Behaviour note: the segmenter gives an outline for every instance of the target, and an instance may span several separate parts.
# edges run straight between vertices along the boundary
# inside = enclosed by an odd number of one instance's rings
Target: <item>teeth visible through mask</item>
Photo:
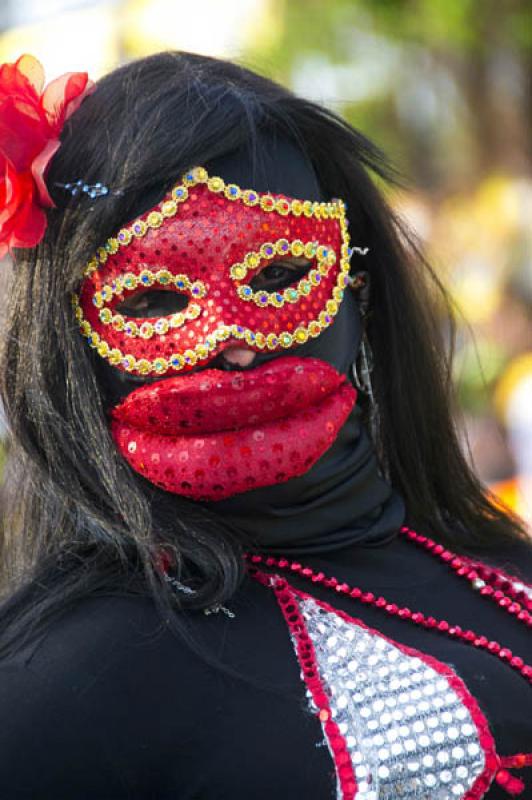
[[[257,354],[250,349],[237,346],[231,346],[223,351],[223,357],[229,364],[244,368],[249,366],[254,360]]]

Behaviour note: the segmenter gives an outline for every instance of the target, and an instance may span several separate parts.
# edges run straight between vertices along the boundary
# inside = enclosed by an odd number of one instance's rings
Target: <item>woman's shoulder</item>
[[[99,704],[99,693],[91,694],[91,687],[97,687],[99,679],[143,632],[154,628],[156,621],[153,607],[137,598],[101,597],[84,598],[63,612],[11,656],[0,660],[0,712],[4,723],[0,729],[0,785],[10,798],[67,796],[67,790],[80,799],[99,796],[127,797],[127,791],[103,743],[101,727],[94,724],[91,716],[94,706]],[[102,701],[109,703],[109,695]]]
[[[23,667],[42,674],[71,670],[83,666],[90,669],[91,663],[101,668],[102,660],[108,660],[117,649],[135,645],[148,635],[155,636],[162,631],[164,626],[150,598],[132,595],[102,594],[79,599],[60,611],[47,623],[41,622],[26,643],[16,649],[14,655],[0,661],[0,669]]]
[[[49,622],[25,644],[17,648],[13,654],[0,660],[0,708],[3,718],[10,709],[20,717],[26,707],[30,716],[41,711],[45,717],[51,707],[64,709],[65,713],[72,714],[73,709],[112,702],[113,691],[140,703],[149,702],[152,683],[147,678],[171,669],[184,685],[192,687],[202,671],[201,659],[190,645],[194,640],[194,627],[185,614],[176,617],[185,634],[181,637],[158,610],[151,596],[113,594],[81,598]],[[31,707],[25,700],[31,697]]]
[[[199,614],[162,614],[149,594],[126,594],[117,592],[84,597],[76,601],[45,625],[11,656],[0,660],[0,679],[4,686],[14,680],[24,683],[41,682],[47,690],[65,698],[69,695],[94,695],[103,681],[119,681],[125,669],[130,677],[148,673],[163,661],[179,672],[184,680],[198,668],[194,643],[201,628]]]
[[[114,753],[117,747],[127,753],[129,739],[139,742],[156,731],[157,715],[152,713],[160,702],[160,684],[175,687],[176,700],[184,725],[191,720],[202,682],[201,665],[192,650],[172,634],[150,597],[109,595],[82,599],[49,624],[41,636],[0,662],[0,714],[4,722],[0,729],[0,784],[10,798],[74,796],[78,799],[101,797],[130,797],[131,780],[127,765],[118,765]],[[32,764],[31,771],[25,770],[25,764]],[[143,750],[133,761],[141,760]]]

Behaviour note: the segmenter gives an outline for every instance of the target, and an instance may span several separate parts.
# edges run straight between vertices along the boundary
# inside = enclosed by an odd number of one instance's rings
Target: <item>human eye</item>
[[[158,289],[149,288],[133,293],[116,306],[116,311],[127,317],[138,318],[147,318],[164,316],[173,314],[184,310],[187,306],[190,299],[188,295],[168,289]]]
[[[254,291],[258,290],[275,291],[283,289],[302,278],[310,268],[311,262],[306,259],[298,258],[293,259],[278,261],[271,263],[255,274],[249,285]]]

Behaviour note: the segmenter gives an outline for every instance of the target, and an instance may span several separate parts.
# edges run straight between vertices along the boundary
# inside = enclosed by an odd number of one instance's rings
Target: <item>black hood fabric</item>
[[[333,444],[306,474],[283,483],[250,491],[207,505],[211,510],[219,513],[235,527],[245,532],[259,550],[294,555],[307,555],[327,552],[351,545],[363,543],[377,545],[386,542],[397,533],[405,518],[404,501],[381,474],[373,444],[361,420],[360,396]],[[351,380],[351,366],[359,347],[361,335],[361,319],[355,299],[350,291],[345,298],[334,323],[317,338],[297,348],[297,355],[319,358],[329,363]]]
[[[298,555],[323,553],[356,544],[379,545],[392,539],[405,520],[404,501],[381,474],[372,441],[361,421],[359,399],[333,445],[306,474],[283,483],[246,492],[224,500],[204,505],[238,531],[259,550]],[[271,133],[261,133],[253,149],[246,147],[220,157],[205,165],[210,175],[219,175],[226,181],[261,192],[281,193],[292,197],[319,201],[329,199],[323,197],[314,169],[302,150],[286,138],[277,138]],[[351,367],[359,349],[362,333],[362,322],[354,295],[348,290],[334,323],[318,337],[294,349],[294,355],[323,359],[352,381]],[[104,365],[104,388],[107,404],[112,406],[144,381]],[[238,369],[225,361],[222,354],[208,364],[206,368]],[[279,356],[275,353],[258,353],[249,369]],[[173,495],[167,494],[163,502],[167,516]],[[363,247],[363,242],[352,242]]]
[[[251,537],[258,549],[290,555],[301,555],[327,552],[355,544],[379,545],[393,537],[404,522],[405,510],[403,500],[380,473],[373,444],[361,420],[361,409],[358,401],[332,446],[307,473],[285,483],[250,491],[208,506]],[[242,187],[264,192],[281,193],[297,198],[321,201],[330,199],[323,196],[314,169],[300,148],[286,139],[263,133],[254,152],[243,148],[206,164],[208,171]],[[351,380],[351,366],[359,349],[362,332],[361,318],[354,296],[349,291],[333,325],[319,336],[293,351],[299,356],[312,356],[326,361]]]

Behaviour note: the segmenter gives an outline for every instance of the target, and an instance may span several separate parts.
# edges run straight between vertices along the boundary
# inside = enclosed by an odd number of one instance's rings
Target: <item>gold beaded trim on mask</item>
[[[196,304],[191,304],[182,312],[178,312],[166,317],[162,317],[154,320],[146,319],[139,325],[132,319],[126,319],[122,314],[113,314],[111,310],[107,307],[102,309],[98,315],[103,325],[111,325],[117,331],[123,331],[127,336],[134,337],[138,336],[146,340],[151,338],[155,335],[164,335],[170,330],[174,330],[180,328],[187,322],[198,318],[201,313],[201,307]]]
[[[174,275],[168,270],[163,268],[155,272],[145,267],[138,275],[127,273],[117,276],[110,284],[104,285],[99,292],[95,292],[92,298],[93,303],[99,310],[99,318],[103,325],[112,325],[115,330],[122,331],[127,335],[133,337],[139,336],[144,339],[149,339],[154,335],[165,335],[169,330],[179,328],[187,322],[198,318],[201,313],[201,307],[195,303],[190,303],[183,312],[178,312],[171,315],[152,320],[145,320],[140,326],[132,319],[127,319],[120,313],[113,314],[113,310],[104,304],[111,300],[114,295],[121,295],[125,289],[132,291],[139,287],[144,287],[148,288],[156,284],[163,286],[174,286],[180,291],[198,299],[203,298],[207,292],[205,285],[201,280],[191,281],[187,275],[182,274]],[[77,300],[74,305],[76,319],[80,322],[85,318]]]
[[[173,355],[168,359],[159,356],[152,361],[145,359],[136,359],[132,354],[124,354],[119,348],[111,348],[84,318],[77,296],[73,296],[73,302],[82,335],[86,338],[90,347],[94,349],[113,366],[121,365],[127,372],[134,372],[144,376],[151,373],[163,374],[172,369],[177,372],[185,368],[207,359],[216,348],[218,344],[232,337],[260,350],[274,350],[279,347],[288,348],[296,344],[303,344],[310,338],[315,338],[332,324],[341,304],[348,281],[349,269],[349,250],[346,227],[344,228],[345,238],[341,251],[341,266],[336,285],[332,291],[332,298],[327,301],[325,309],[320,312],[317,320],[313,320],[307,325],[301,325],[292,333],[286,331],[279,334],[255,332],[246,327],[235,325],[228,326],[222,325],[195,347]]]
[[[251,269],[265,259],[272,261],[279,255],[305,256],[310,259],[316,258],[318,266],[309,271],[307,275],[300,279],[296,286],[288,287],[281,291],[253,290],[249,284],[242,284],[237,287],[237,294],[242,300],[254,302],[258,307],[265,307],[271,305],[277,308],[283,307],[287,303],[296,303],[300,299],[309,295],[313,287],[318,286],[323,276],[327,275],[330,268],[336,261],[336,255],[333,249],[315,242],[309,242],[305,244],[300,240],[295,240],[291,243],[285,239],[280,239],[273,243],[266,243],[261,246],[259,251],[247,253],[242,263],[235,263],[230,269],[231,278],[238,281],[244,278]]]
[[[201,280],[191,281],[187,275],[181,274],[175,275],[165,268],[160,269],[155,272],[146,267],[137,275],[133,273],[127,273],[118,276],[109,284],[104,285],[100,291],[94,293],[92,301],[95,306],[100,309],[115,295],[121,295],[125,289],[131,291],[137,288],[149,288],[155,283],[165,286],[174,286],[179,290],[190,293],[193,297],[200,299],[205,296],[206,292],[205,284]]]
[[[165,219],[173,217],[177,214],[179,206],[187,200],[189,188],[204,183],[211,192],[224,195],[228,200],[239,201],[248,207],[259,206],[263,211],[279,213],[282,217],[290,214],[319,219],[342,219],[345,214],[345,206],[342,200],[335,199],[329,202],[315,202],[295,199],[290,201],[283,198],[276,198],[268,194],[260,194],[252,190],[243,190],[235,184],[226,184],[221,177],[209,176],[206,169],[202,167],[195,167],[182,176],[181,182],[170,191],[170,198],[159,203],[158,210],[150,211],[145,220],[137,219],[127,227],[122,228],[115,237],[109,238],[105,244],[97,250],[96,255],[86,264],[84,275],[89,276],[101,265],[105,264],[109,256],[117,253],[120,248],[126,247],[136,239],[143,238],[151,228],[160,228]]]
[[[270,195],[261,195],[253,190],[243,190],[234,184],[226,184],[221,177],[209,177],[204,167],[195,167],[182,177],[182,181],[171,190],[171,198],[159,204],[159,210],[150,212],[145,220],[137,219],[128,227],[121,229],[116,236],[108,239],[106,243],[86,265],[84,275],[89,276],[107,261],[109,255],[115,254],[122,247],[126,247],[136,238],[143,238],[151,228],[159,228],[165,219],[176,215],[180,204],[188,199],[188,188],[205,183],[210,191],[223,194],[229,200],[241,201],[248,207],[259,205],[263,211],[277,213],[283,216],[290,214],[321,219],[338,219],[342,237],[340,268],[336,284],[324,310],[307,325],[301,325],[292,333],[285,331],[278,334],[264,334],[239,325],[222,325],[195,347],[173,355],[168,359],[157,357],[152,361],[123,353],[119,348],[112,348],[92,327],[84,317],[77,293],[72,295],[72,303],[81,333],[87,340],[90,347],[94,349],[113,366],[121,365],[126,371],[146,375],[151,373],[163,374],[170,369],[178,371],[207,359],[220,343],[231,337],[263,350],[274,350],[279,347],[288,348],[296,344],[303,344],[310,338],[315,338],[331,325],[338,311],[347,285],[350,266],[349,237],[345,215],[345,204],[338,198],[328,203],[294,200],[276,199]],[[200,281],[191,282],[185,275],[174,276],[166,269],[154,273],[144,269],[157,282],[184,280],[188,282],[188,290],[195,286],[205,293],[205,285]],[[248,253],[243,260],[246,270],[242,276],[260,264],[260,255]],[[305,255],[305,245],[296,239],[290,246],[293,256]],[[131,280],[131,285],[124,284],[124,288],[136,288],[132,283],[142,277],[127,272],[122,278]],[[100,296],[105,289],[104,302],[110,289],[113,294],[121,292],[111,286],[103,286]],[[153,323],[154,333],[156,324],[166,322],[172,318],[162,318]],[[232,272],[231,277],[236,280],[242,279]],[[183,314],[193,307],[192,303]],[[233,265],[233,269],[241,265]]]

